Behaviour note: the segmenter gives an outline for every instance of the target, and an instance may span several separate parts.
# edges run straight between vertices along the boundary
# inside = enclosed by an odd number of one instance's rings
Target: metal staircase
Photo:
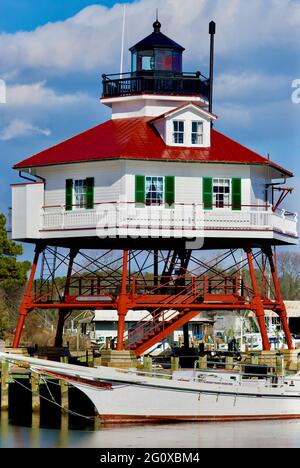
[[[139,322],[128,330],[127,340],[125,342],[125,348],[128,349],[134,350],[136,355],[138,356],[144,353],[145,351],[161,341],[177,329],[185,324],[200,313],[197,311],[188,309],[183,311],[171,310],[165,310],[154,316],[150,314],[143,319],[143,321]]]

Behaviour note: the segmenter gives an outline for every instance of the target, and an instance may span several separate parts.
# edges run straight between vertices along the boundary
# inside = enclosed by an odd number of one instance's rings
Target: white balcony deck
[[[203,210],[203,206],[199,204],[176,204],[170,208],[166,206],[143,206],[124,202],[102,203],[96,203],[94,209],[79,209],[75,205],[71,211],[66,211],[65,206],[44,206],[44,185],[40,183],[13,185],[12,226],[12,238],[18,240],[53,239],[58,238],[63,239],[85,237],[96,237],[115,238],[116,236],[129,237],[199,238],[276,239],[281,242],[291,244],[297,243],[297,215],[283,210],[272,211],[271,206],[242,206],[240,211],[233,211],[231,207]]]
[[[134,204],[116,203],[99,205],[93,210],[81,210],[65,211],[65,207],[57,208],[43,208],[41,216],[41,233],[60,231],[62,235],[72,235],[71,232],[81,230],[88,231],[93,230],[98,237],[130,236],[149,237],[215,237],[217,230],[219,236],[242,237],[257,237],[257,233],[260,232],[259,237],[270,237],[275,232],[286,236],[297,237],[297,214],[289,213],[284,210],[278,210],[275,214],[270,207],[242,207],[242,211],[233,211],[227,208],[204,211],[202,205],[178,205],[173,208],[163,207],[153,207],[147,206],[139,208]]]

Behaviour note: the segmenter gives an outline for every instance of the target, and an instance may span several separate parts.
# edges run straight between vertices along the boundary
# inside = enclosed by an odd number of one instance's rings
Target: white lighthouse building
[[[251,256],[252,248],[269,249],[276,245],[292,245],[297,243],[297,215],[287,211],[280,205],[288,191],[285,187],[286,181],[293,176],[290,171],[217,131],[217,116],[210,112],[209,100],[211,81],[198,72],[185,74],[182,69],[182,56],[184,48],[163,34],[157,20],[152,33],[130,49],[132,54],[132,68],[130,74],[103,76],[103,91],[101,103],[111,108],[111,119],[97,126],[17,163],[14,168],[31,180],[12,186],[12,237],[16,240],[36,244],[39,255],[47,245],[77,250],[81,249],[158,250],[182,251],[188,248],[222,249],[243,248]],[[29,292],[31,283],[21,313],[15,342],[17,346],[26,314],[38,304]],[[113,299],[121,317],[124,311],[121,294]],[[276,309],[284,317],[283,305],[277,296]],[[149,306],[131,303],[125,307],[150,309]],[[264,303],[261,297],[258,315],[262,317]],[[196,303],[189,303],[189,311],[197,312]],[[251,300],[251,307],[256,308],[258,293],[254,291],[255,303]],[[105,304],[99,288],[98,295],[103,308]],[[37,261],[37,255],[31,277],[33,282]],[[118,337],[120,343],[123,332],[121,324]],[[78,302],[75,298],[69,308]]]

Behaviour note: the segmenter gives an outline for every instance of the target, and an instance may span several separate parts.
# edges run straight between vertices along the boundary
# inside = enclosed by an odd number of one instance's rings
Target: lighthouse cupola
[[[129,49],[132,55],[132,73],[138,74],[167,74],[171,75],[176,74],[182,74],[182,54],[185,49],[161,32],[161,24],[157,19],[153,24],[154,31],[148,36]]]
[[[102,75],[103,90],[101,99],[102,103],[112,108],[112,119],[135,117],[155,117],[190,102],[198,103],[205,107],[209,108],[210,80],[199,72],[183,72],[183,53],[185,48],[170,38],[161,31],[162,27],[157,18],[153,25],[153,31],[130,48],[131,56],[131,72],[124,72],[121,65],[120,74]]]

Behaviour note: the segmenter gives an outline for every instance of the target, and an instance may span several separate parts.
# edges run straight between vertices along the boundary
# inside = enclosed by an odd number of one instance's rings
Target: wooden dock
[[[1,376],[1,397],[0,404],[1,414],[6,413],[11,421],[26,425],[33,425],[41,427],[61,428],[65,427],[74,428],[84,428],[97,429],[99,426],[99,420],[94,406],[86,396],[76,388],[68,384],[64,380],[59,380],[49,376],[42,376],[33,372],[26,366],[18,366],[10,364],[6,361],[0,362]]]

